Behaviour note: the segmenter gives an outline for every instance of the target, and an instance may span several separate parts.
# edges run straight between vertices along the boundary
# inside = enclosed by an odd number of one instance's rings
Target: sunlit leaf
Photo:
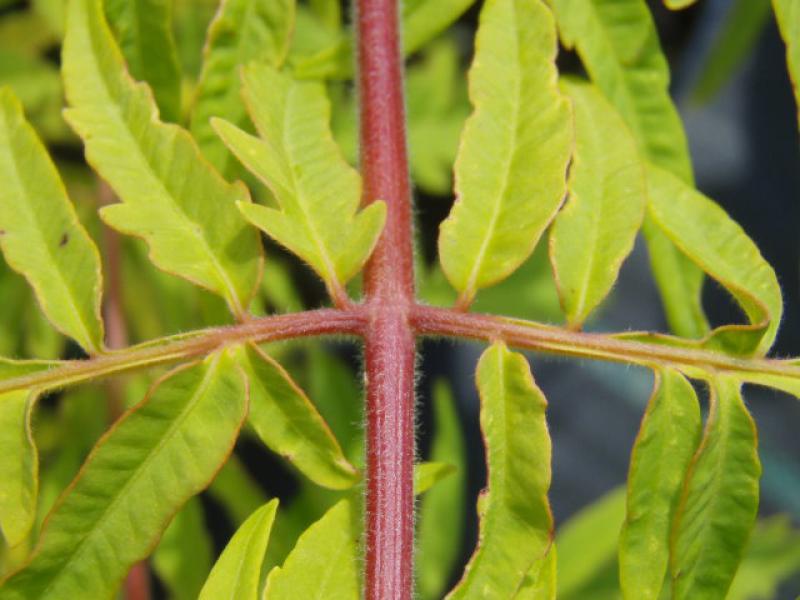
[[[90,354],[96,354],[103,349],[103,326],[100,314],[102,286],[99,255],[95,246],[78,220],[56,169],[33,129],[24,119],[21,105],[9,89],[0,90],[0,180],[4,183],[0,189],[0,246],[9,265],[24,276],[34,289],[40,305],[50,321],[61,331],[73,338]]]
[[[626,505],[626,492],[623,486],[610,492],[598,501],[590,505],[568,520],[559,530],[556,537],[556,546],[558,550],[558,597],[582,597],[579,592],[600,571],[615,559],[620,530],[625,519]]]
[[[553,521],[547,497],[551,475],[551,443],[545,419],[546,399],[534,382],[527,362],[523,355],[510,351],[498,342],[485,351],[478,364],[476,377],[481,400],[481,423],[486,449],[488,472],[488,488],[479,499],[478,508],[480,523],[478,546],[467,566],[463,578],[447,598],[511,598],[537,563],[543,562],[552,543]]]
[[[751,324],[747,326],[736,325],[722,327],[715,331],[708,344],[721,346],[738,353],[766,353],[773,343],[783,310],[781,291],[774,272],[745,232],[717,205],[670,173],[652,166],[648,171],[650,194],[649,210],[651,217],[677,247],[730,292],[746,314]]]
[[[547,554],[544,561],[536,565],[526,576],[517,594],[513,596],[514,600],[556,600],[557,586],[557,555],[555,543],[553,544]]]
[[[419,49],[456,21],[476,0],[406,0],[402,3],[403,35],[403,49],[406,54],[411,54]]]
[[[656,372],[655,388],[641,425],[632,453],[628,478],[627,513],[620,538],[619,552],[620,580],[624,598],[646,600],[658,600],[661,591],[668,565],[668,543],[673,514],[679,499],[684,478],[699,441],[701,429],[700,407],[693,387],[679,372],[671,369],[664,369]]]
[[[230,355],[224,353],[213,355],[201,363],[177,369],[156,385],[145,400],[131,410],[98,442],[79,475],[52,512],[32,557],[26,567],[6,581],[2,589],[3,600],[28,598],[54,599],[73,598],[106,598],[112,595],[131,566],[146,556],[181,505],[204,488],[226,459],[231,450],[247,412],[246,381]]]
[[[277,363],[254,345],[247,348],[245,368],[249,375],[251,399],[249,421],[260,437],[273,451],[285,457],[315,483],[334,489],[347,489],[360,479],[358,472],[345,458],[338,443],[310,400]]]
[[[657,31],[645,0],[549,0],[555,11],[562,40],[567,47],[576,49],[592,80],[620,113],[630,128],[646,158],[691,184],[693,178],[686,137],[677,111],[669,95],[669,67],[660,47]],[[708,326],[701,305],[702,271],[682,255],[646,216],[643,231],[649,247],[652,267],[671,329],[678,335],[699,338],[707,332]]]
[[[727,376],[718,376],[712,383],[711,407],[700,446],[693,460],[685,483],[670,542],[670,569],[672,576],[672,593],[675,600],[700,598],[711,600],[725,598],[745,549],[757,513],[761,468],[757,453],[757,439],[755,425],[742,400],[739,383]]]
[[[789,72],[794,88],[798,106],[798,117],[800,121],[800,0],[771,0],[779,29],[787,47],[787,63]]]
[[[70,17],[63,52],[63,69],[67,95],[71,108],[67,112],[68,121],[85,141],[87,159],[124,202],[105,207],[101,212],[103,219],[118,230],[145,239],[150,247],[150,256],[155,264],[166,271],[177,274],[224,297],[235,314],[243,314],[258,283],[261,266],[260,245],[257,232],[248,226],[235,206],[236,202],[249,202],[245,187],[228,185],[204,160],[189,133],[175,125],[159,123],[152,96],[146,87],[133,81],[125,70],[122,57],[103,18],[99,0],[77,0],[69,4]]]
[[[770,0],[734,0],[730,5],[714,40],[713,45],[704,58],[702,67],[691,93],[692,100],[696,102],[706,102],[716,95],[731,78],[738,69],[744,66],[767,23],[770,13]]]
[[[209,28],[204,54],[203,66],[197,88],[191,120],[191,130],[205,156],[225,174],[231,174],[234,161],[227,149],[213,130],[210,123],[211,117],[221,117],[241,127],[247,123],[246,111],[240,93],[240,68],[253,60],[279,66],[286,56],[294,22],[295,2],[290,0],[224,0]]]
[[[27,375],[50,369],[66,363],[58,361],[36,360],[16,360],[0,357],[0,382],[10,379]]]
[[[300,537],[282,567],[276,567],[268,574],[263,600],[295,600],[299,598],[323,598],[333,600],[357,600],[359,596],[359,566],[357,562],[356,551],[358,543],[357,518],[349,501],[343,499],[327,512],[321,519],[310,526]]]
[[[172,122],[178,122],[181,114],[181,74],[175,42],[172,35],[171,2],[167,0],[104,0],[105,14],[118,42],[131,74],[135,79],[146,82],[151,86],[162,120]]]
[[[556,44],[554,23],[549,10],[538,0],[490,0],[483,6],[476,42],[475,58],[469,76],[470,98],[475,110],[466,123],[455,167],[457,200],[449,216],[442,224],[439,239],[439,255],[446,277],[460,293],[462,303],[469,303],[477,291],[501,280],[514,271],[531,253],[543,231],[553,218],[564,197],[566,168],[571,149],[571,129],[568,103],[558,90],[554,63]]]
[[[340,0],[310,0],[309,4],[311,9],[323,24],[330,29],[335,31],[341,26],[342,14],[342,8]]]
[[[213,568],[198,598],[200,600],[215,600],[226,597],[242,600],[258,600],[259,595],[261,567],[278,505],[278,499],[269,502],[252,514],[239,528],[229,542]]]
[[[453,395],[446,383],[441,380],[436,382],[433,389],[434,433],[430,455],[431,460],[454,466],[455,472],[438,484],[420,500],[419,515],[417,526],[417,577],[418,593],[423,600],[441,598],[460,552],[465,508],[465,480],[467,473],[465,444]]]
[[[569,325],[578,328],[608,294],[616,280],[622,263],[631,251],[644,215],[646,196],[644,169],[636,145],[624,122],[602,96],[591,86],[576,80],[565,80],[563,88],[572,100],[575,123],[575,150],[572,159],[568,184],[569,199],[554,221],[550,239],[550,253],[561,300]]]
[[[23,541],[35,522],[38,490],[38,457],[31,430],[31,413],[36,400],[36,393],[24,390],[0,393],[0,482],[0,530],[2,537],[9,546],[14,547]]]
[[[165,531],[158,546],[151,557],[151,562],[154,571],[165,585],[174,600],[196,600],[211,567],[213,552],[212,541],[206,527],[202,506],[198,498],[191,498],[177,514]]]
[[[698,0],[664,0],[665,5],[672,10],[680,10],[688,7],[694,4]]]
[[[800,399],[800,378],[780,375],[755,372],[749,372],[745,371],[738,374],[739,377],[743,382],[755,384],[780,390],[797,398]]]
[[[281,209],[246,203],[239,204],[245,217],[304,260],[321,276],[333,294],[341,294],[340,288],[362,268],[379,236],[385,219],[385,203],[376,202],[359,212],[361,182],[359,174],[345,162],[330,133],[329,120],[329,103],[321,83],[298,82],[268,66],[252,65],[244,70],[244,97],[261,139],[249,135],[226,121],[214,120],[214,126],[239,159],[269,187]]]

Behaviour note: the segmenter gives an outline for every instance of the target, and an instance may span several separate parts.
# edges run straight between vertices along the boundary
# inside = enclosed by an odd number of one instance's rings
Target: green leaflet
[[[247,471],[238,457],[234,453],[219,472],[208,490],[209,494],[223,506],[234,524],[243,523],[250,514],[267,501],[264,491]],[[252,397],[253,393],[251,384],[250,393],[251,397],[250,402],[251,414],[253,401]]]
[[[459,553],[463,535],[462,526],[465,509],[464,492],[467,469],[465,444],[453,395],[445,381],[439,379],[433,387],[434,431],[430,459],[455,466],[455,473],[429,491],[420,501],[417,529],[417,581],[419,597],[423,600],[441,599]]]
[[[658,600],[660,595],[668,563],[668,544],[672,517],[678,501],[685,475],[700,438],[701,426],[700,407],[692,385],[677,371],[667,368],[656,372],[654,391],[649,403],[632,453],[628,478],[627,513],[619,544],[620,581],[624,598],[640,600]]]
[[[613,490],[569,519],[565,525],[559,529],[556,539],[556,546],[558,550],[558,598],[583,598],[582,589],[600,571],[615,558],[620,529],[625,519],[626,505],[626,492],[624,486]]]
[[[164,582],[173,600],[196,600],[211,567],[213,552],[212,541],[206,527],[202,505],[197,497],[190,499],[176,515],[162,536],[158,546],[151,557],[151,563],[160,580]]]
[[[678,10],[686,8],[693,4],[698,0],[664,0],[665,5],[672,10]]]
[[[361,196],[360,175],[344,161],[330,131],[329,122],[330,107],[322,83],[298,82],[268,66],[251,65],[243,71],[245,102],[262,139],[253,137],[227,122],[214,119],[214,127],[236,156],[270,188],[281,209],[246,203],[238,203],[245,217],[304,260],[320,275],[335,296],[339,296],[341,286],[358,273],[370,254],[381,232],[385,218],[385,203],[376,202],[358,212]]]
[[[649,213],[651,217],[677,247],[730,292],[746,314],[751,324],[747,326],[739,325],[724,326],[714,331],[706,344],[712,346],[721,346],[731,352],[765,354],[773,343],[783,310],[781,291],[774,272],[744,231],[717,205],[667,171],[651,166],[648,170],[650,193]]]
[[[249,376],[251,387],[251,400],[249,421],[264,443],[275,452],[285,457],[310,479],[320,485],[333,489],[347,489],[358,481],[359,473],[345,458],[339,445],[327,425],[304,393],[278,364],[256,346],[248,346],[244,366]]]
[[[205,49],[203,66],[197,88],[191,120],[191,131],[204,155],[224,174],[231,175],[234,164],[232,157],[211,126],[210,117],[221,117],[239,126],[244,126],[248,119],[240,94],[239,68],[251,61],[264,62],[278,67],[286,56],[295,19],[295,2],[291,0],[224,0],[209,28]]]
[[[66,363],[62,361],[30,360],[14,360],[0,357],[0,382],[14,378],[20,377],[38,372],[47,370]]]
[[[177,49],[172,33],[171,4],[170,0],[104,0],[105,14],[117,40],[130,72],[134,79],[146,82],[150,85],[162,119],[169,122],[179,122],[181,115],[181,70],[178,62]]]
[[[235,314],[243,314],[258,283],[261,269],[261,248],[257,232],[247,225],[234,204],[249,201],[245,187],[229,185],[207,165],[189,133],[175,125],[159,123],[151,95],[145,86],[135,83],[126,72],[121,55],[103,18],[99,0],[76,0],[69,4],[69,18],[62,60],[67,97],[72,108],[66,111],[67,120],[85,141],[87,159],[111,186],[124,202],[105,207],[101,212],[103,219],[118,230],[145,239],[149,245],[151,260],[163,270],[179,275],[224,297]]]
[[[341,25],[342,15],[341,3],[337,0],[310,0],[309,4],[311,9],[322,23],[330,29],[335,31],[339,29]]]
[[[712,383],[711,405],[701,444],[694,458],[685,482],[670,541],[670,564],[674,600],[701,598],[705,600],[724,599],[742,556],[757,513],[761,468],[757,453],[757,437],[755,425],[742,400],[739,383],[727,376],[718,376]]]
[[[96,445],[80,474],[54,508],[29,563],[5,582],[0,591],[2,600],[24,599],[107,598],[113,594],[130,567],[148,554],[179,507],[205,487],[230,453],[247,412],[246,381],[231,355],[224,353],[212,355],[203,362],[174,370],[155,385],[144,401],[129,411]]]
[[[635,136],[644,155],[652,162],[672,172],[689,183],[693,178],[686,137],[677,111],[669,96],[669,71],[667,62],[661,51],[656,30],[646,2],[642,0],[549,0],[554,9],[562,39],[567,47],[575,47],[592,80],[621,114]],[[643,231],[651,254],[651,263],[671,329],[677,334],[686,337],[701,337],[709,330],[701,307],[702,272],[681,254],[646,217]]]
[[[441,224],[438,255],[447,278],[461,295],[461,304],[468,304],[478,290],[501,280],[513,272],[530,255],[542,233],[555,215],[564,197],[566,168],[571,150],[571,135],[568,102],[559,94],[555,64],[556,39],[552,15],[540,0],[488,0],[482,9],[474,59],[469,75],[470,98],[475,109],[465,126],[455,166],[457,200],[448,218]]]
[[[239,600],[259,600],[259,595],[261,567],[278,505],[278,500],[274,499],[255,511],[237,530],[213,568],[197,600],[218,600],[222,598],[229,598]]]
[[[576,49],[592,80],[603,92],[629,125],[645,154],[651,161],[688,181],[693,178],[685,134],[677,111],[669,96],[669,68],[660,47],[657,32],[645,0],[549,0],[554,9],[563,41],[567,47]]]
[[[794,396],[800,399],[800,379],[796,377],[785,376],[753,372],[741,372],[737,375],[743,382],[755,384],[780,390],[786,393]]]
[[[0,394],[0,485],[0,533],[8,546],[13,547],[22,543],[35,523],[38,492],[38,457],[31,429],[31,414],[37,398],[37,394],[28,390],[20,390]]]
[[[484,352],[478,364],[476,378],[481,401],[481,424],[486,448],[488,471],[488,488],[479,499],[478,508],[480,523],[478,546],[467,566],[462,580],[447,597],[454,600],[462,598],[512,598],[531,570],[544,561],[552,542],[553,522],[547,496],[551,474],[550,462],[551,446],[545,418],[546,399],[534,382],[527,362],[523,355],[509,351],[502,343],[496,343]]]
[[[443,462],[424,462],[415,464],[414,477],[414,495],[420,495],[426,493],[438,483],[454,473],[456,469],[453,465]]]
[[[625,123],[603,97],[590,85],[574,80],[565,80],[562,87],[572,100],[575,123],[575,145],[568,183],[569,199],[554,221],[550,236],[550,254],[562,304],[570,326],[578,328],[608,294],[617,278],[621,265],[631,251],[644,215],[646,192],[643,166],[634,140],[629,134]]]
[[[268,574],[263,600],[295,600],[299,598],[317,598],[329,600],[357,600],[359,596],[359,569],[356,552],[358,544],[357,518],[349,501],[341,500],[303,533],[281,567],[276,567]]]
[[[553,544],[542,562],[536,565],[526,576],[517,594],[513,596],[514,600],[556,600],[557,586],[557,555],[555,543]]]
[[[94,244],[78,220],[56,169],[32,127],[25,121],[20,103],[7,87],[0,90],[0,179],[4,183],[0,189],[0,243],[6,260],[13,269],[23,274],[34,289],[39,303],[49,320],[61,331],[73,338],[90,354],[97,354],[103,350],[103,326],[100,314],[102,287],[99,255]]]
[[[798,117],[800,121],[800,0],[772,0],[773,8],[779,29],[787,47],[787,62],[790,76],[793,84],[798,105]]]
[[[737,69],[743,66],[767,23],[770,13],[770,0],[734,0],[728,9],[723,23],[710,50],[704,59],[701,71],[691,93],[692,100],[701,103],[706,102],[716,95],[730,79]]]
[[[405,0],[402,5],[403,17],[403,45],[404,51],[407,55],[415,52],[457,20],[476,0]]]

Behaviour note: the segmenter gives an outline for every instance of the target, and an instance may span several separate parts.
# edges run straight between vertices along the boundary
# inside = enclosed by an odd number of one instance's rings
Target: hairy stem
[[[696,369],[769,374],[800,378],[800,365],[779,360],[740,358],[713,351],[696,348],[684,348],[617,338],[603,334],[583,333],[527,321],[497,316],[461,312],[455,310],[416,305],[411,312],[411,321],[418,335],[458,337],[486,341],[502,340],[510,346],[561,355],[573,356],[647,366],[666,365],[682,368],[694,373]]]
[[[185,361],[204,356],[228,345],[250,341],[257,343],[264,343],[304,337],[328,335],[362,335],[367,316],[365,310],[333,310],[327,309],[263,317],[232,326],[206,329],[178,336],[156,340],[122,350],[109,352],[92,359],[60,362],[48,369],[0,381],[0,393],[20,389],[51,390],[110,375],[164,364]]]
[[[414,529],[413,468],[415,453],[414,424],[414,379],[415,339],[407,316],[414,300],[411,200],[406,149],[402,54],[399,32],[399,8],[397,0],[355,0],[358,47],[358,77],[360,108],[361,170],[364,182],[364,202],[383,200],[387,206],[387,221],[380,239],[364,273],[366,307],[370,316],[365,334],[366,405],[367,424],[365,558],[365,597],[369,600],[411,600],[413,593],[413,559]]]

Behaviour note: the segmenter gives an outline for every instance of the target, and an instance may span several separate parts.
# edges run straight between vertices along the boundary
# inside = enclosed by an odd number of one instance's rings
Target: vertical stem
[[[364,199],[367,203],[382,199],[387,205],[387,221],[382,235],[365,271],[364,286],[370,318],[365,337],[365,362],[367,385],[367,454],[365,596],[367,600],[411,600],[413,592],[414,501],[413,496],[414,439],[414,375],[415,341],[408,317],[414,297],[411,202],[406,150],[402,55],[399,36],[398,0],[355,0],[357,17],[361,142],[361,167],[364,180]]]

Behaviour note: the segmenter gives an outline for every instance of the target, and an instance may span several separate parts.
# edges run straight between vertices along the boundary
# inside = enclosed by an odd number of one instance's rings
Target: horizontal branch
[[[136,346],[114,351],[86,360],[65,361],[49,369],[22,376],[0,381],[0,393],[20,389],[33,389],[47,391],[114,374],[153,366],[189,360],[207,355],[224,346],[248,341],[262,343],[306,337],[329,335],[361,335],[367,314],[357,308],[350,310],[326,309],[255,318],[237,325],[205,329],[190,333],[152,341]]]
[[[466,313],[455,310],[416,305],[410,319],[418,335],[456,337],[486,341],[502,341],[514,347],[561,355],[580,357],[647,366],[666,365],[675,366],[693,374],[699,369],[731,372],[769,374],[800,379],[800,365],[783,360],[733,357],[722,353],[708,350],[679,347],[621,339],[602,334],[582,333],[522,320],[490,315]]]

